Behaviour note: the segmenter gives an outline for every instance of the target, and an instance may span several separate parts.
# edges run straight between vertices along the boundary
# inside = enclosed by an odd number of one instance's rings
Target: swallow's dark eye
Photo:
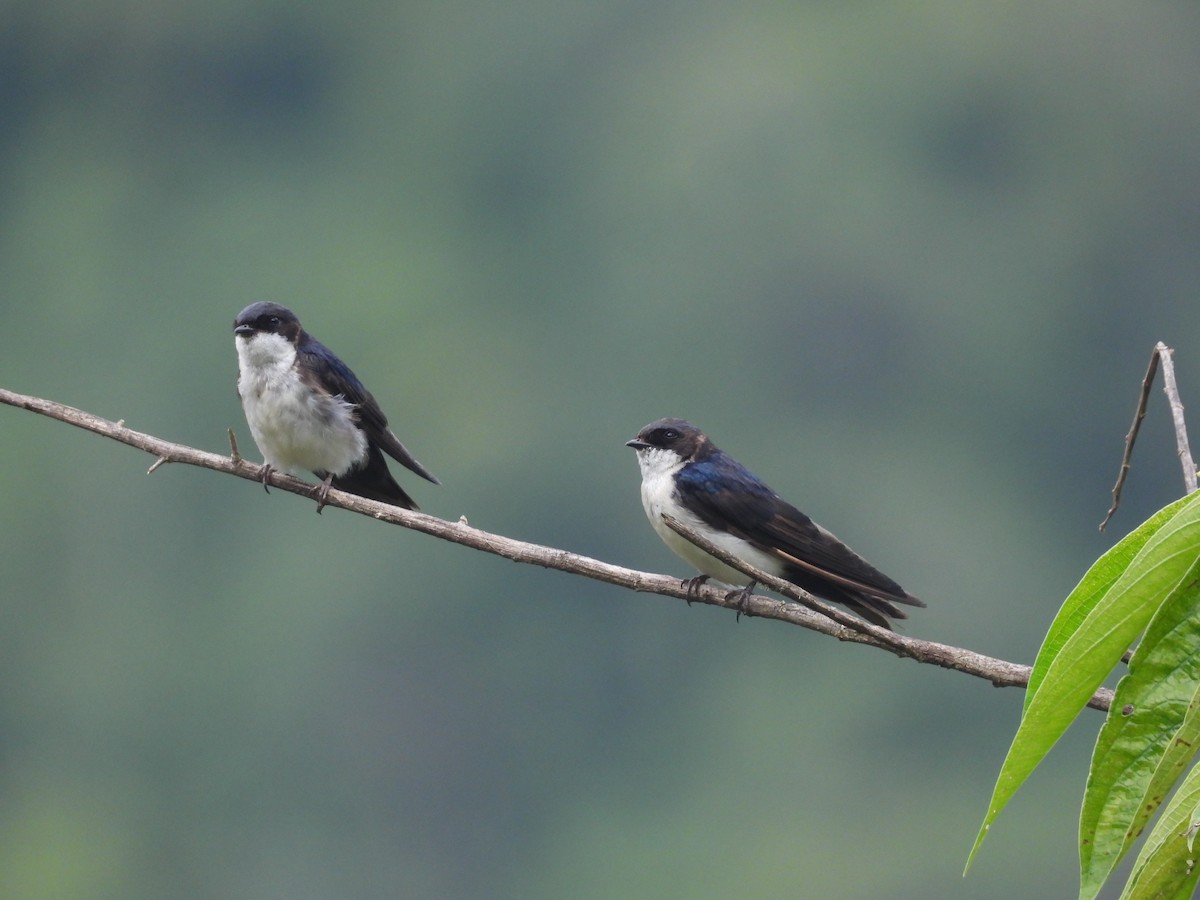
[[[666,428],[661,431],[661,436],[664,441],[672,441],[676,439],[680,436],[678,431],[672,428]]]
[[[269,325],[273,328],[278,327],[281,323],[281,319],[277,316],[271,316],[269,320]]]

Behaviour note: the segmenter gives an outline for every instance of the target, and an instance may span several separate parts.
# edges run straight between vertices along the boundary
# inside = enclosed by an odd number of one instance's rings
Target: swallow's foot
[[[750,584],[736,591],[733,591],[726,595],[726,601],[734,603],[737,610],[736,620],[740,620],[741,614],[751,615],[749,611],[749,600],[752,595],[757,582],[753,581]]]
[[[683,581],[682,586],[685,590],[686,595],[685,599],[689,607],[698,596],[701,588],[711,577],[707,575],[700,575]]]
[[[319,515],[327,503],[327,496],[332,484],[333,475],[331,474],[326,476],[322,482],[313,489],[312,494],[317,501],[317,512]]]
[[[260,468],[259,479],[263,486],[265,492],[269,493],[269,479],[274,470],[270,464],[264,463]]]

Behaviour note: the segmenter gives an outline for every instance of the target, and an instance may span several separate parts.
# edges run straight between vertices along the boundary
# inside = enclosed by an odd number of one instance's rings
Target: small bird
[[[253,437],[266,461],[261,478],[265,489],[272,470],[313,472],[322,482],[315,491],[320,513],[331,486],[360,496],[411,509],[419,507],[393,478],[383,457],[384,452],[418,475],[435,484],[441,483],[394,436],[377,402],[347,365],[303,329],[295,313],[280,304],[262,301],[249,305],[236,317],[233,328],[239,363],[238,392]]]
[[[668,547],[704,574],[684,582],[690,593],[710,578],[744,588],[736,592],[741,612],[756,583],[749,576],[721,562],[670,528],[662,518],[669,515],[750,565],[788,581],[810,593],[841,604],[875,625],[891,629],[890,619],[905,619],[908,615],[895,604],[924,607],[924,603],[907,592],[829,532],[780,497],[742,465],[716,447],[701,430],[681,418],[664,418],[647,425],[625,445],[636,450],[642,478],[641,491],[642,505],[654,529]]]

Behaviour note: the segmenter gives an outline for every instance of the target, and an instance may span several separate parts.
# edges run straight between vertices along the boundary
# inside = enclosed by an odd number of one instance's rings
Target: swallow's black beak
[[[254,333],[254,329],[252,325],[244,323],[234,327],[234,332],[236,336],[249,336]]]
[[[626,442],[625,441],[625,446],[632,448],[638,451],[649,448],[650,444],[636,437]]]

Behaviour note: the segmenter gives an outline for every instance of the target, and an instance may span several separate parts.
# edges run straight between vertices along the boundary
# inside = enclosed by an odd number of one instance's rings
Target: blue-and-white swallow
[[[743,589],[737,592],[741,611],[755,584],[749,576],[721,562],[670,528],[662,518],[669,515],[737,558],[827,600],[838,602],[868,621],[891,629],[890,619],[908,618],[898,604],[921,607],[926,605],[861,557],[835,536],[779,496],[751,472],[715,446],[699,428],[680,418],[665,418],[649,424],[625,444],[637,452],[642,478],[641,499],[654,530],[669,548],[704,574],[683,583],[693,592],[709,578]]]
[[[251,304],[236,317],[233,328],[239,363],[238,391],[252,436],[266,460],[262,478],[265,487],[272,469],[292,473],[307,469],[323,481],[316,492],[319,513],[331,486],[360,496],[415,510],[418,504],[395,481],[382,454],[386,453],[409,469],[432,483],[440,483],[394,436],[378,403],[346,364],[303,329],[294,312],[279,304],[265,301]]]

